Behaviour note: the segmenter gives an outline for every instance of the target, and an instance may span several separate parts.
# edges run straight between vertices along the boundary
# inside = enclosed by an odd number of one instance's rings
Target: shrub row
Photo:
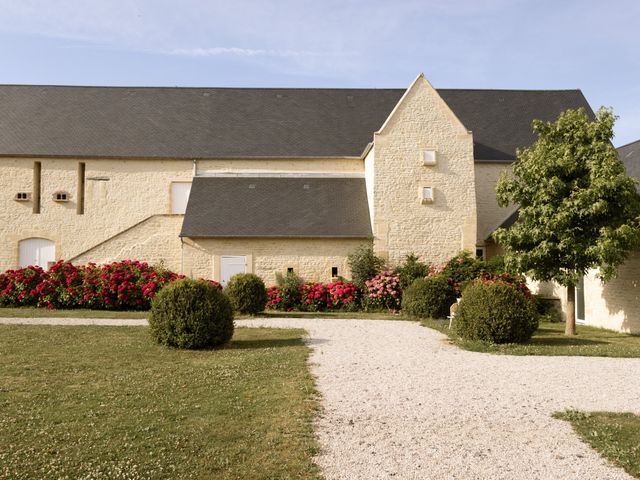
[[[0,274],[0,307],[20,307],[29,306],[66,309],[81,308],[104,310],[148,310],[153,297],[167,284],[184,277],[161,267],[155,267],[142,262],[128,260],[99,266],[94,264],[83,266],[76,266],[69,262],[59,261],[46,271],[36,266],[7,271]]]
[[[361,308],[362,300],[362,291],[353,283],[340,280],[329,283],[303,283],[299,278],[289,274],[281,286],[273,286],[268,289],[268,297],[267,308],[276,310],[287,311],[297,310],[314,312],[329,311],[355,311]]]

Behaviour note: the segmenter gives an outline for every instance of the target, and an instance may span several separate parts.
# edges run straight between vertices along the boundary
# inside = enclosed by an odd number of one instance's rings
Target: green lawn
[[[268,310],[258,315],[258,317],[265,318],[321,318],[350,319],[388,320],[411,320],[400,313],[380,312],[345,312],[341,311],[329,312],[307,312],[293,311],[289,312]],[[251,318],[249,317],[241,317],[244,318]]]
[[[499,354],[518,355],[592,356],[613,357],[640,357],[640,336],[625,334],[603,329],[581,325],[577,325],[577,336],[569,337],[564,335],[564,323],[541,323],[539,328],[529,342],[524,344],[487,344],[477,341],[464,340],[456,336],[453,330],[448,329],[448,320],[423,320],[422,325],[438,330],[448,335],[452,343],[466,350]]]
[[[119,311],[97,310],[80,309],[64,310],[51,310],[44,308],[32,308],[24,307],[22,308],[0,308],[0,318],[39,318],[43,317],[68,318],[94,318],[117,319],[138,319],[147,318],[149,312],[141,311]]]
[[[140,311],[112,311],[79,309],[67,310],[50,310],[43,308],[28,308],[0,308],[0,318],[38,318],[45,317],[68,318],[95,318],[118,319],[139,319],[148,317],[148,312]],[[354,319],[373,319],[396,320],[407,320],[407,318],[401,314],[396,314],[385,312],[294,312],[286,312],[269,310],[262,313],[257,317],[266,318],[280,318],[284,317],[305,318],[331,318]],[[252,317],[239,315],[236,319],[247,319]]]
[[[567,411],[553,415],[557,418],[569,421],[582,439],[608,460],[624,469],[628,474],[640,479],[640,416],[629,413],[621,413],[599,412],[588,413],[575,411]]]
[[[0,325],[0,478],[5,479],[221,479],[318,479],[318,471],[312,459],[318,448],[311,424],[318,408],[317,394],[307,364],[309,349],[301,342],[302,330],[238,328],[230,345],[224,349],[201,351],[180,351],[152,344],[147,328]]]

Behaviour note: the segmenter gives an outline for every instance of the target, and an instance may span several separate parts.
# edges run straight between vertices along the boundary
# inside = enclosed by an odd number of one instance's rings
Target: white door
[[[232,276],[239,273],[245,273],[246,269],[246,260],[245,256],[221,256],[220,265],[221,279],[221,283],[224,288]]]
[[[19,259],[20,267],[23,268],[29,266],[39,266],[46,270],[51,263],[55,262],[55,245],[53,241],[41,238],[31,238],[19,242]]]
[[[183,182],[175,182],[171,184],[171,213],[176,214],[185,214],[191,187],[191,183]]]

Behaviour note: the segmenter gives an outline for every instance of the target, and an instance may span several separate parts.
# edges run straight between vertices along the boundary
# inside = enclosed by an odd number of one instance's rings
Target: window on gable
[[[436,165],[437,161],[436,156],[436,151],[433,149],[428,149],[423,151],[423,165],[427,166]]]
[[[433,187],[422,187],[421,192],[421,203],[425,204],[434,202],[434,191]]]

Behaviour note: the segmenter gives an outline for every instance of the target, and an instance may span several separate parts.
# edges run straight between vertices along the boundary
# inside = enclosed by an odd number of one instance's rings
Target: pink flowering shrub
[[[396,311],[400,309],[401,301],[401,289],[398,276],[392,272],[387,271],[379,274],[365,282],[366,286],[366,290],[365,305],[368,310],[387,310]]]
[[[154,267],[142,262],[126,260],[100,266],[89,264],[85,266],[76,266],[68,262],[60,261],[55,264],[46,272],[39,267],[28,267],[15,270],[8,270],[0,275],[0,305],[12,307],[33,306],[50,308],[79,308],[117,310],[149,310],[151,300],[163,286],[183,276],[161,268]]]

